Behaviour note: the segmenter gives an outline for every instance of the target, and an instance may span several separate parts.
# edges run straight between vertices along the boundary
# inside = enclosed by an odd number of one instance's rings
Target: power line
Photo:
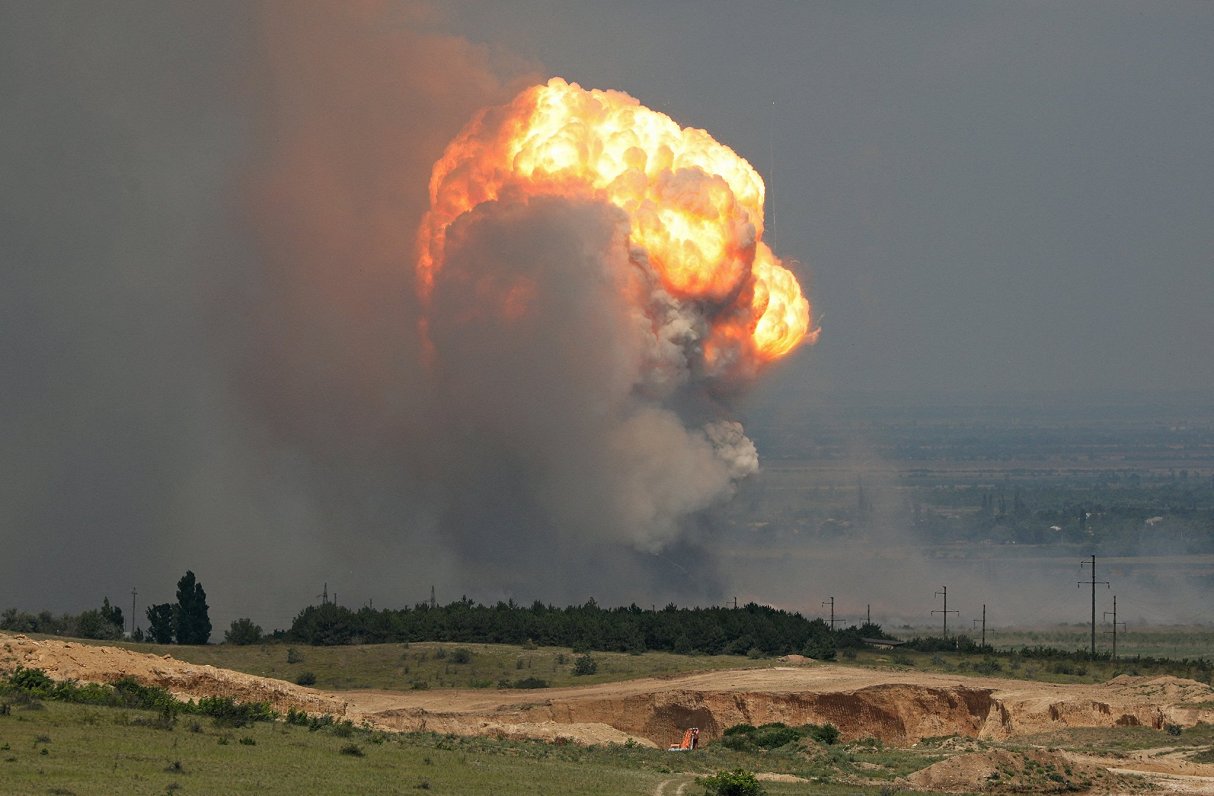
[[[1109,581],[1100,581],[1096,580],[1096,569],[1095,562],[1096,558],[1094,554],[1090,557],[1090,563],[1086,561],[1081,562],[1080,567],[1091,565],[1091,580],[1077,582],[1077,588],[1085,583],[1091,584],[1091,649],[1090,654],[1093,659],[1096,655],[1096,584],[1104,584],[1107,588],[1111,588]]]
[[[826,600],[821,603],[823,606],[830,605],[830,628],[833,632],[836,620],[835,618],[834,607],[835,598],[831,596],[828,603]]]
[[[980,620],[981,622],[981,646],[984,647],[986,646],[985,638],[986,634],[986,605],[983,603],[982,612],[982,616],[981,620],[975,618],[972,621],[973,626],[977,626]]]
[[[948,596],[947,586],[942,586],[942,591],[937,591],[934,596],[943,596],[943,608],[931,611],[932,614],[939,613],[943,614],[943,637],[947,639],[947,617],[949,613],[960,613],[956,610],[949,610],[947,607],[947,594]]]
[[[1113,594],[1113,608],[1112,612],[1105,611],[1103,614],[1106,619],[1111,614],[1113,619],[1111,631],[1104,631],[1112,634],[1112,658],[1115,662],[1117,658],[1117,627],[1119,624],[1124,628],[1126,623],[1117,621],[1117,597]]]

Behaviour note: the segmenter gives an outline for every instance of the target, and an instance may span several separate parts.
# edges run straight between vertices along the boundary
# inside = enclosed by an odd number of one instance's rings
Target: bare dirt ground
[[[1214,689],[1194,681],[1171,677],[1122,677],[1097,685],[1068,685],[904,671],[884,671],[799,660],[778,668],[734,670],[577,687],[536,690],[321,691],[275,680],[120,649],[0,634],[0,672],[20,666],[41,668],[54,678],[107,683],[127,675],[165,688],[178,697],[229,696],[244,701],[267,701],[279,712],[292,708],[335,715],[386,730],[536,738],[593,744],[628,741],[663,748],[690,726],[698,726],[705,743],[720,737],[724,729],[738,723],[832,723],[845,741],[874,737],[889,745],[908,746],[925,738],[946,736],[1005,741],[1065,728],[1139,726],[1158,728],[1214,723]],[[947,758],[910,776],[905,786],[963,791],[994,788],[1010,772],[1050,772],[1051,766],[1145,776],[1166,792],[1214,794],[1214,765],[1194,763],[1163,748],[1103,759],[1055,749],[1022,754],[1012,761],[1003,750],[969,750],[963,743]]]

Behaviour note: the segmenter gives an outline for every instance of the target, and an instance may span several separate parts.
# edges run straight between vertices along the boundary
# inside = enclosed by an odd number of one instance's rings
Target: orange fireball
[[[750,164],[702,130],[682,127],[665,115],[646,108],[629,95],[615,91],[586,90],[555,77],[546,84],[527,89],[506,106],[484,110],[451,142],[433,170],[430,185],[431,207],[419,231],[418,290],[427,298],[443,262],[446,231],[456,219],[479,204],[515,196],[554,195],[609,203],[627,213],[631,247],[640,250],[662,289],[677,300],[702,305],[711,329],[703,343],[705,360],[724,358],[762,363],[781,357],[817,335],[809,334],[810,308],[794,276],[762,241],[765,184]]]

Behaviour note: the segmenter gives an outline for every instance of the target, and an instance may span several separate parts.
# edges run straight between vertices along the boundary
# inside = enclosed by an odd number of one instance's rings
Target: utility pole
[[[866,604],[866,623],[871,625],[871,604]]]
[[[1119,624],[1124,628],[1126,623],[1117,621],[1117,597],[1113,594],[1113,609],[1111,613],[1107,611],[1103,613],[1105,619],[1111,614],[1112,620],[1112,631],[1104,631],[1107,633],[1111,632],[1112,638],[1112,658],[1115,662],[1117,658],[1117,628]]]
[[[737,611],[737,598],[735,595],[733,598],[733,609]]]
[[[136,603],[137,589],[133,585],[131,592],[132,598],[131,621],[131,629],[130,633],[133,638],[135,631],[136,607]]]
[[[317,595],[322,597],[322,605],[326,605],[328,603],[328,599],[327,582],[324,582],[323,590],[322,591],[322,595]]]
[[[981,646],[985,648],[986,618],[986,605],[983,604],[982,616],[981,620],[975,618],[972,621],[972,626],[977,627],[980,620],[981,622]]]
[[[836,621],[834,611],[834,605],[835,599],[832,595],[828,600],[830,602],[824,601],[820,604],[823,606],[830,605],[830,628],[832,632],[834,630]]]
[[[1077,582],[1077,587],[1087,583],[1091,585],[1091,648],[1090,655],[1094,660],[1096,653],[1096,584],[1104,584],[1107,588],[1111,588],[1108,581],[1100,581],[1096,580],[1095,554],[1090,557],[1090,562],[1086,561],[1081,562],[1081,568],[1087,565],[1091,565],[1091,580]]]
[[[939,609],[931,611],[932,614],[939,613],[943,614],[943,637],[947,639],[947,617],[949,613],[960,613],[956,610],[949,610],[947,607],[947,586],[942,586],[942,591],[935,592],[935,596],[943,596],[943,609]]]

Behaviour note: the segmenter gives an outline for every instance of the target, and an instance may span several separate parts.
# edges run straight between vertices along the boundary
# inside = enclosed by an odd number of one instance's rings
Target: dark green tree
[[[174,634],[174,606],[170,603],[149,605],[145,612],[149,622],[149,627],[147,636],[150,641],[160,644],[167,644],[172,643]]]
[[[110,624],[116,627],[120,634],[125,629],[125,624],[122,609],[116,606],[111,606],[107,596],[103,598],[103,604],[100,610],[102,618]]]
[[[121,638],[124,628],[124,623],[121,609],[113,606],[109,602],[108,597],[104,597],[102,608],[87,610],[80,614],[76,623],[76,634],[83,638],[114,640]]]
[[[208,643],[212,627],[209,617],[209,611],[204,590],[201,584],[197,582],[193,571],[187,571],[177,584],[177,605],[173,607],[174,617],[174,628],[177,644],[204,644]]]
[[[262,639],[263,631],[261,627],[255,624],[248,618],[240,618],[233,621],[229,629],[224,634],[224,643],[236,645],[247,645],[259,643]]]

